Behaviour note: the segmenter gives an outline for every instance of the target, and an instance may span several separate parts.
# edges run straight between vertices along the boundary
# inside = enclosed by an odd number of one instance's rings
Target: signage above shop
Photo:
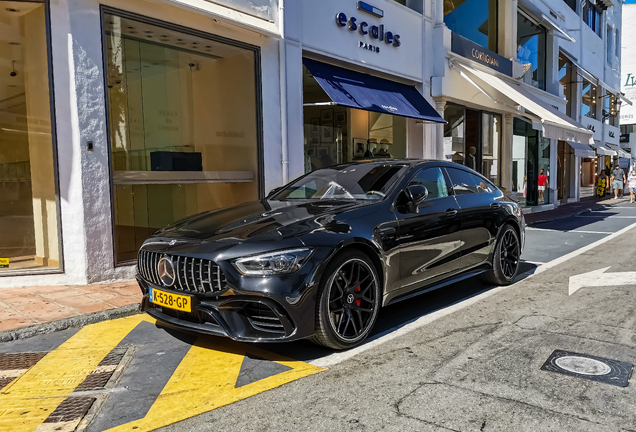
[[[397,48],[401,46],[400,35],[386,30],[384,24],[377,25],[364,21],[352,16],[348,18],[345,13],[341,12],[336,15],[336,24],[342,28],[346,28],[351,32],[357,32],[366,39],[359,40],[358,47],[377,53],[379,53],[382,46],[390,46]],[[385,13],[381,10],[361,1],[358,4],[358,9],[365,12],[373,15],[377,17],[383,17]]]
[[[452,33],[451,48],[452,52],[487,66],[497,71],[512,77],[512,61],[477,44],[455,33]]]

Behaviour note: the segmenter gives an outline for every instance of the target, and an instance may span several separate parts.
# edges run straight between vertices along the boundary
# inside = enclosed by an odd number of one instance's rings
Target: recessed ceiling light
[[[129,26],[126,28],[130,29],[134,29],[134,27],[133,26]]]
[[[5,10],[12,13],[16,13],[20,11],[19,10],[14,8],[6,8]]]
[[[147,33],[152,33],[152,31],[146,30],[146,31],[143,32]]]
[[[192,42],[192,45],[196,45],[199,43],[195,42]]]
[[[9,42],[9,45],[19,46],[21,44],[18,42]]]
[[[128,33],[132,34],[136,34],[138,32],[136,31],[131,31]]]

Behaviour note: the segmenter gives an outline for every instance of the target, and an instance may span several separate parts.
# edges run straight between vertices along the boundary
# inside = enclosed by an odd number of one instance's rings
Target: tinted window
[[[447,168],[447,171],[450,177],[454,191],[456,195],[462,195],[466,194],[477,193],[477,188],[471,174],[465,171],[451,168]]]
[[[445,197],[449,196],[448,195],[447,187],[442,172],[439,168],[431,168],[422,170],[416,174],[416,176],[410,181],[409,186],[414,185],[421,185],[426,187],[429,193],[427,200]]]
[[[472,175],[474,183],[475,183],[477,190],[480,193],[493,193],[495,189],[494,188],[490,183],[478,176]]]

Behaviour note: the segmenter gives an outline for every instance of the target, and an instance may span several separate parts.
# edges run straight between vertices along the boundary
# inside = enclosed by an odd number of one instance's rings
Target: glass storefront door
[[[513,191],[517,193],[521,206],[536,206],[550,203],[549,187],[551,183],[550,172],[550,151],[551,139],[543,138],[541,132],[533,129],[531,124],[519,119],[515,118],[513,123],[512,176]],[[547,182],[541,178],[542,174],[547,176]]]
[[[235,45],[211,36],[188,32],[165,23],[106,12],[104,16],[106,47],[108,98],[114,202],[116,264],[134,260],[141,244],[153,231],[184,217],[200,212],[234,205],[259,198],[259,134],[257,123],[256,48]]]
[[[15,271],[31,271],[41,269],[54,269],[60,267],[60,232],[58,226],[58,207],[56,195],[55,156],[51,123],[49,68],[47,33],[47,9],[44,2],[30,1],[0,1],[0,74],[2,81],[0,88],[0,275]]]
[[[454,162],[464,165],[480,173],[497,185],[501,185],[500,168],[501,127],[502,123],[500,115],[466,108],[462,106],[453,104],[447,104],[444,114],[444,118],[447,122],[444,126],[444,155]]]
[[[331,100],[305,67],[303,66],[304,140],[305,172],[341,163],[370,158],[406,158],[406,118],[392,115],[330,105]]]

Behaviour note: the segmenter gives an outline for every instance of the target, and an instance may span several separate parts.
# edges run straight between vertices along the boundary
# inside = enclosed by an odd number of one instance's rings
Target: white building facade
[[[621,108],[620,115],[620,128],[621,130],[620,143],[622,150],[630,153],[630,159],[636,158],[636,51],[633,47],[631,42],[636,36],[636,26],[625,25],[621,50],[622,54],[621,81],[621,90],[624,96],[624,103]],[[625,4],[623,7],[623,22],[627,24],[633,22],[636,18],[636,4]]]
[[[158,0],[49,0],[45,1],[0,1],[0,77],[0,288],[40,285],[78,284],[134,278],[136,250],[153,231],[188,215],[263,198],[268,191],[316,168],[364,158],[412,157],[450,160],[470,166],[517,196],[529,210],[545,209],[580,197],[580,189],[600,168],[596,153],[613,151],[605,145],[618,143],[616,96],[619,88],[621,3],[616,1],[470,0]],[[542,168],[549,179],[549,190],[540,197],[537,180]]]

